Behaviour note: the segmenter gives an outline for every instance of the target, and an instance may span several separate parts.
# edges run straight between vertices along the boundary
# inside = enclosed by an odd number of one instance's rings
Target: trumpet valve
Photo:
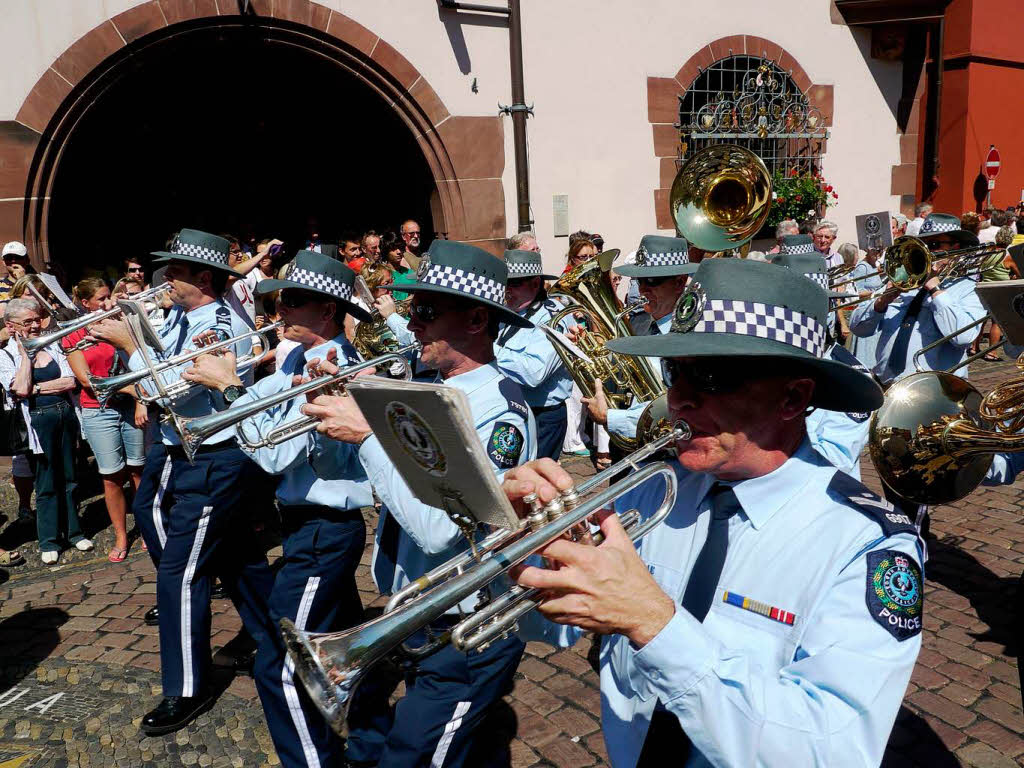
[[[530,513],[527,518],[527,522],[530,527],[534,529],[541,527],[546,523],[548,518],[543,505],[535,493],[530,493],[523,497],[523,502],[530,508]]]

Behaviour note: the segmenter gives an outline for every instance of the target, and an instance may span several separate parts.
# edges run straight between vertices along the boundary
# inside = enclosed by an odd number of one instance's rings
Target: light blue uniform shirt
[[[352,445],[332,440],[314,440],[315,433],[307,433],[274,446],[251,450],[243,449],[265,472],[281,476],[275,495],[282,506],[309,504],[321,505],[344,511],[373,505],[372,490],[364,469],[358,459],[358,449]],[[339,365],[359,363],[358,355],[343,334],[307,350],[299,347],[292,350],[279,370],[257,382],[232,404],[232,408],[290,389],[293,375],[305,374],[305,364],[315,358],[324,359],[331,348],[337,350]],[[306,401],[305,396],[300,396],[263,411],[240,423],[246,435],[253,442],[273,428],[303,417],[299,409]]]
[[[628,409],[609,409],[607,416],[607,429],[609,433],[629,439],[636,438],[638,420],[649,403],[645,401],[634,402]],[[663,334],[671,332],[672,312],[656,321],[659,332]],[[661,372],[661,357],[648,357],[647,359],[651,364],[656,372]]]
[[[711,475],[689,472],[672,462],[680,484],[677,502],[666,521],[640,542],[639,553],[660,587],[677,601],[676,614],[653,640],[638,650],[621,634],[602,637],[601,655],[602,728],[612,765],[634,767],[642,748],[653,711],[659,701],[677,718],[694,745],[685,766],[854,766],[879,764],[921,646],[919,602],[916,609],[917,629],[879,603],[872,585],[872,575],[891,576],[900,561],[918,566],[922,555],[911,523],[859,483],[836,470],[805,441],[794,455],[771,474],[738,483],[733,489],[743,509],[729,520],[727,556],[710,610],[702,623],[679,606],[695,561],[707,535],[711,506],[705,495],[715,480]],[[520,621],[521,636],[566,646],[581,637],[580,629],[546,622],[535,610]],[[650,513],[662,499],[664,483],[656,478],[618,501],[618,510],[634,508]],[[726,600],[727,592],[794,614],[792,626]],[[908,595],[921,595],[921,578],[910,580]],[[904,629],[887,629],[889,621],[903,622]]]
[[[173,310],[157,334],[164,347],[163,354],[149,348],[149,354],[153,362],[173,357],[197,349],[192,339],[210,330],[216,330],[219,341],[252,331],[245,321],[222,300],[218,299],[190,311]],[[164,406],[171,405],[175,413],[184,418],[203,416],[225,409],[226,405],[221,394],[196,384],[171,404],[160,402]],[[165,387],[181,380],[181,373],[192,365],[191,361],[163,372],[160,377]],[[162,440],[165,445],[180,445],[180,438],[171,424],[166,422],[160,426]],[[216,433],[204,441],[204,445],[216,445],[234,439],[234,429],[230,428]],[[252,336],[247,336],[233,345],[233,350],[238,357],[250,354],[252,346]],[[134,371],[146,368],[141,354],[137,349],[128,360],[128,368]],[[149,379],[141,384],[148,393],[155,394],[157,390]],[[252,372],[250,368],[240,377],[247,385],[252,383]]]
[[[806,416],[806,429],[812,446],[836,467],[859,480],[860,476],[860,456],[868,441],[871,412],[844,412],[816,409]],[[844,363],[867,374],[867,369],[843,347],[833,344],[826,352],[827,356],[834,360]]]
[[[915,372],[913,356],[921,348],[983,317],[986,311],[975,293],[975,281],[969,277],[943,282],[940,286],[941,294],[926,298],[914,323],[907,350],[906,367],[894,380],[900,379]],[[872,371],[888,385],[886,368],[904,318],[917,292],[913,290],[904,292],[886,308],[884,315],[875,311],[873,302],[867,301],[855,308],[850,319],[850,329],[856,335],[862,337],[877,335],[876,360]],[[972,328],[931,350],[922,357],[921,364],[925,370],[942,370],[954,368],[965,359],[967,348],[978,334],[978,328]],[[956,375],[966,377],[967,369],[963,367],[953,371]]]
[[[882,266],[880,262],[873,268],[867,261],[863,260],[858,262],[850,273],[845,279],[862,278],[855,282],[847,284],[846,288],[852,288],[855,292],[866,291],[875,291],[882,287],[882,276],[877,274],[866,277],[865,276],[877,271]],[[840,286],[840,290],[844,288],[844,286]]]
[[[358,449],[359,458],[384,506],[376,531],[373,564],[374,577],[381,593],[392,593],[469,548],[459,529],[443,510],[424,504],[413,495],[375,436],[370,436]],[[527,408],[519,385],[503,376],[493,361],[469,372],[446,379],[443,383],[461,389],[467,395],[477,433],[499,477],[508,469],[536,458],[536,433],[532,412]],[[497,454],[493,444],[496,430],[510,428],[518,431],[522,439],[519,457],[506,459]],[[387,545],[382,547],[382,537],[385,533],[387,515],[399,524],[394,552],[395,560],[391,560]],[[478,602],[475,595],[461,603],[462,610],[471,611]]]
[[[527,319],[534,323],[535,328],[523,328],[502,324],[498,339],[493,346],[498,365],[504,375],[521,385],[528,405],[534,408],[558,405],[570,398],[573,382],[551,342],[539,326],[547,323],[560,309],[552,299],[546,299]],[[518,313],[527,318],[528,308]],[[564,331],[565,323],[558,329]]]

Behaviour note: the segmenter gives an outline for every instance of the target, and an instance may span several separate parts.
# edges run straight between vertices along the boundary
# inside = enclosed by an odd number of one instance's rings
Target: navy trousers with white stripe
[[[348,715],[349,735],[346,756],[354,762],[376,763],[383,768],[460,768],[468,765],[475,730],[493,703],[511,691],[515,672],[525,649],[524,643],[515,636],[496,642],[482,652],[462,653],[450,645],[410,667],[405,674],[406,694],[391,711],[387,701],[398,682],[385,664],[373,667],[357,690]],[[426,641],[426,634],[421,631],[408,640],[414,647]]]
[[[210,590],[213,577],[219,576],[250,634],[258,644],[270,643],[277,632],[270,623],[267,601],[274,580],[264,554],[253,547],[253,539],[244,525],[238,525],[242,511],[242,490],[251,484],[255,465],[234,445],[197,455],[193,465],[178,451],[157,443],[151,447],[132,510],[157,570],[157,603],[160,615],[160,644],[163,696],[194,696],[203,693],[208,683],[210,660]]]
[[[362,622],[362,608],[355,581],[355,573],[366,542],[365,523],[359,510],[345,512],[313,506],[307,507],[282,507],[283,551],[269,601],[270,613],[275,627],[283,617],[291,619],[298,628],[313,632],[338,631]],[[303,685],[294,679],[294,665],[285,652],[279,637],[275,635],[274,642],[260,645],[254,667],[254,677],[277,754],[285,768],[329,768],[341,764],[344,745],[312,703]]]

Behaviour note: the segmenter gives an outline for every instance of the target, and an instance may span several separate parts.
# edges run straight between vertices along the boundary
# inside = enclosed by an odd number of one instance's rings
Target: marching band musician
[[[868,441],[871,412],[839,411],[816,408],[805,417],[808,437],[813,447],[839,469],[860,480],[860,456]],[[807,238],[807,250],[803,250],[803,245],[784,244],[774,263],[788,268],[793,272],[800,274],[827,290],[829,280],[825,258],[812,249],[809,236],[792,236]],[[848,366],[870,377],[866,368],[829,334],[826,339],[825,357]],[[843,295],[829,292],[830,297]]]
[[[538,448],[537,457],[546,457],[556,460],[560,457],[568,422],[566,403],[572,392],[572,380],[550,341],[541,329],[562,307],[547,295],[543,281],[558,279],[543,273],[541,254],[535,251],[505,250],[504,257],[509,273],[505,294],[505,304],[517,314],[533,323],[534,327],[527,329],[520,325],[503,323],[494,347],[498,365],[504,375],[520,384],[536,423]]]
[[[252,638],[261,646],[273,641],[277,630],[268,623],[266,599],[274,580],[263,553],[251,551],[246,535],[234,538],[229,546],[221,546],[239,512],[252,462],[234,445],[234,433],[227,429],[205,441],[193,463],[187,459],[173,426],[163,423],[160,437],[149,450],[132,510],[157,571],[157,607],[147,614],[147,623],[159,623],[163,701],[143,717],[141,729],[151,737],[180,729],[212,705],[213,698],[208,686],[210,658],[210,591],[212,578],[219,575]],[[180,310],[172,313],[158,334],[165,351],[148,350],[151,359],[158,360],[193,351],[213,338],[226,339],[247,333],[250,327],[220,298],[232,269],[229,265],[229,241],[198,230],[182,229],[167,250],[154,253],[155,262],[167,262],[165,277],[170,286],[169,297]],[[130,370],[143,370],[147,365],[124,321],[106,320],[89,327],[90,334],[128,352]],[[223,397],[197,386],[173,401],[174,411],[184,417],[202,416],[225,407]],[[179,381],[188,363],[158,374],[165,386]],[[248,335],[234,344],[236,354],[247,354],[252,346]],[[154,385],[146,386],[155,395]]]
[[[508,268],[500,259],[472,245],[436,239],[419,263],[416,282],[396,286],[413,294],[409,327],[422,346],[420,360],[438,373],[431,378],[462,390],[468,398],[478,435],[496,473],[500,474],[536,456],[535,422],[519,385],[502,374],[496,362],[493,345],[502,322],[529,328],[532,323],[504,305]],[[489,706],[509,689],[525,646],[515,636],[497,641],[482,653],[464,654],[449,646],[410,667],[406,673],[406,694],[391,713],[387,701],[395,683],[374,672],[358,687],[349,714],[349,736],[346,755],[350,765],[378,765],[398,768],[429,765],[466,766],[473,733]],[[442,510],[428,506],[414,498],[351,397],[320,396],[301,410],[322,420],[317,430],[330,438],[358,446],[358,456],[383,504],[376,533],[373,568],[378,587],[386,594],[397,590],[469,548],[461,532]],[[454,612],[430,627],[437,635],[453,626],[460,617]],[[471,612],[479,601],[475,595],[457,608]],[[426,636],[423,632],[410,638],[413,645],[424,642]]]
[[[277,570],[269,600],[269,612],[275,627],[283,617],[292,620],[299,629],[315,632],[337,631],[362,621],[362,609],[354,574],[365,545],[365,525],[360,508],[373,506],[372,489],[353,446],[329,440],[319,447],[307,433],[274,445],[246,451],[262,469],[280,478],[276,491],[284,534],[282,566]],[[203,355],[182,377],[219,392],[233,408],[289,389],[310,363],[335,353],[342,364],[358,364],[359,358],[343,331],[346,313],[368,322],[370,315],[352,302],[355,273],[342,263],[314,251],[299,251],[283,279],[265,279],[255,287],[256,296],[280,289],[280,316],[284,324],[284,338],[300,343],[288,356],[281,369],[247,389],[237,375],[234,355]],[[340,765],[343,759],[343,743],[316,709],[304,688],[293,683],[294,664],[286,658],[283,645],[275,633],[272,642],[261,644],[256,656],[254,675],[276,750],[284,766],[302,768]],[[243,431],[251,441],[290,421],[301,418],[299,407],[306,399],[297,397],[242,422]]]
[[[835,468],[811,448],[804,421],[806,407],[872,410],[882,403],[881,389],[868,377],[824,356],[827,297],[808,280],[795,280],[779,266],[736,259],[704,260],[676,308],[669,334],[612,340],[609,345],[617,353],[662,356],[671,417],[689,423],[693,438],[677,444],[679,493],[667,520],[634,546],[613,514],[600,519],[605,539],[597,548],[561,538],[538,552],[558,567],[518,569],[518,584],[546,590],[539,609],[520,620],[524,636],[567,645],[589,630],[602,634],[601,681],[604,738],[613,766],[662,766],[669,754],[677,765],[814,765],[879,764],[921,645],[922,580],[915,529],[861,484]],[[541,460],[507,473],[504,490],[515,503],[534,490],[544,502],[571,486],[573,479],[554,463]],[[656,478],[617,499],[615,507],[650,513],[664,496],[664,482]]]
[[[689,261],[687,240],[681,238],[645,235],[636,252],[635,263],[616,267],[613,271],[624,276],[636,278],[641,296],[646,300],[645,311],[633,315],[629,321],[635,336],[659,335],[669,332],[673,310],[686,285],[688,277],[699,266]],[[593,421],[606,426],[610,434],[629,439],[636,438],[638,421],[648,402],[637,401],[629,409],[610,409],[601,383],[596,381],[594,397],[583,399]],[[652,360],[657,371],[658,360]]]
[[[884,387],[914,371],[913,356],[921,348],[983,317],[986,311],[975,293],[976,278],[968,276],[939,281],[938,272],[944,264],[944,260],[932,264],[933,274],[919,289],[903,291],[896,287],[886,290],[873,301],[864,302],[855,309],[850,318],[850,328],[855,335],[863,337],[877,335],[876,360],[872,370]],[[961,229],[959,219],[948,214],[932,213],[924,220],[919,237],[931,251],[945,250],[978,245],[978,237]],[[972,327],[924,354],[920,362],[925,370],[940,370],[953,368],[965,358],[967,349],[978,331]],[[966,378],[968,369],[962,368],[953,372]]]

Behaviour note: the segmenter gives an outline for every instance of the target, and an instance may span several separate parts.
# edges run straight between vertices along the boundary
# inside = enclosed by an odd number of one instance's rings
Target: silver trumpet
[[[250,330],[237,336],[209,344],[164,360],[155,362],[152,368],[147,368],[107,377],[88,376],[90,385],[101,407],[105,407],[109,398],[126,387],[134,386],[163,372],[192,361],[204,354],[210,354],[228,349],[235,344],[254,336],[259,338],[264,351],[270,348],[268,335],[282,325],[282,320],[257,330]],[[173,400],[200,384],[181,379],[169,385],[158,385],[158,393],[151,395],[144,392],[137,393],[139,401],[147,404],[163,399]],[[250,366],[256,362],[259,356],[250,353],[237,359],[236,366],[240,369]]]
[[[475,550],[461,554],[409,584],[391,598],[382,616],[352,629],[335,633],[311,633],[300,630],[287,618],[279,622],[287,651],[295,665],[295,671],[313,701],[335,732],[341,733],[355,689],[372,666],[396,651],[409,659],[423,658],[453,642],[462,651],[482,650],[497,638],[505,637],[515,630],[518,619],[537,605],[538,591],[515,586],[472,614],[450,630],[412,649],[405,644],[408,638],[431,624],[465,599],[477,593],[553,541],[567,535],[571,537],[596,513],[624,494],[658,475],[665,483],[664,497],[654,514],[643,520],[635,509],[619,516],[632,540],[637,541],[663,522],[675,504],[677,479],[670,464],[660,461],[640,467],[641,462],[675,443],[691,438],[690,426],[678,420],[672,432],[648,444],[544,506],[527,496],[532,512],[515,530],[497,530],[475,545]],[[583,497],[626,469],[634,470],[625,478],[582,501]]]
[[[344,382],[365,370],[384,364],[401,363],[404,367],[402,372],[406,381],[412,378],[412,367],[406,355],[420,348],[419,342],[414,342],[391,352],[341,369],[333,375],[320,376],[278,393],[205,416],[189,418],[183,418],[172,412],[171,420],[181,440],[183,450],[190,462],[202,443],[211,436],[234,425],[239,443],[250,450],[276,445],[315,429],[318,419],[311,417],[297,418],[276,427],[256,440],[250,440],[244,433],[243,422],[254,415],[303,395],[323,389],[331,391],[343,388]]]
[[[32,356],[42,349],[58,341],[68,335],[100,321],[118,316],[123,311],[119,306],[106,310],[98,310],[67,321],[56,321],[58,326],[57,330],[24,340],[23,345],[28,355]],[[143,301],[154,302],[160,294],[170,289],[169,284],[165,283],[130,297],[136,301]],[[75,350],[82,350],[97,343],[83,339],[68,351]],[[45,308],[49,307],[40,296],[38,300]],[[56,318],[51,309],[51,316]]]

